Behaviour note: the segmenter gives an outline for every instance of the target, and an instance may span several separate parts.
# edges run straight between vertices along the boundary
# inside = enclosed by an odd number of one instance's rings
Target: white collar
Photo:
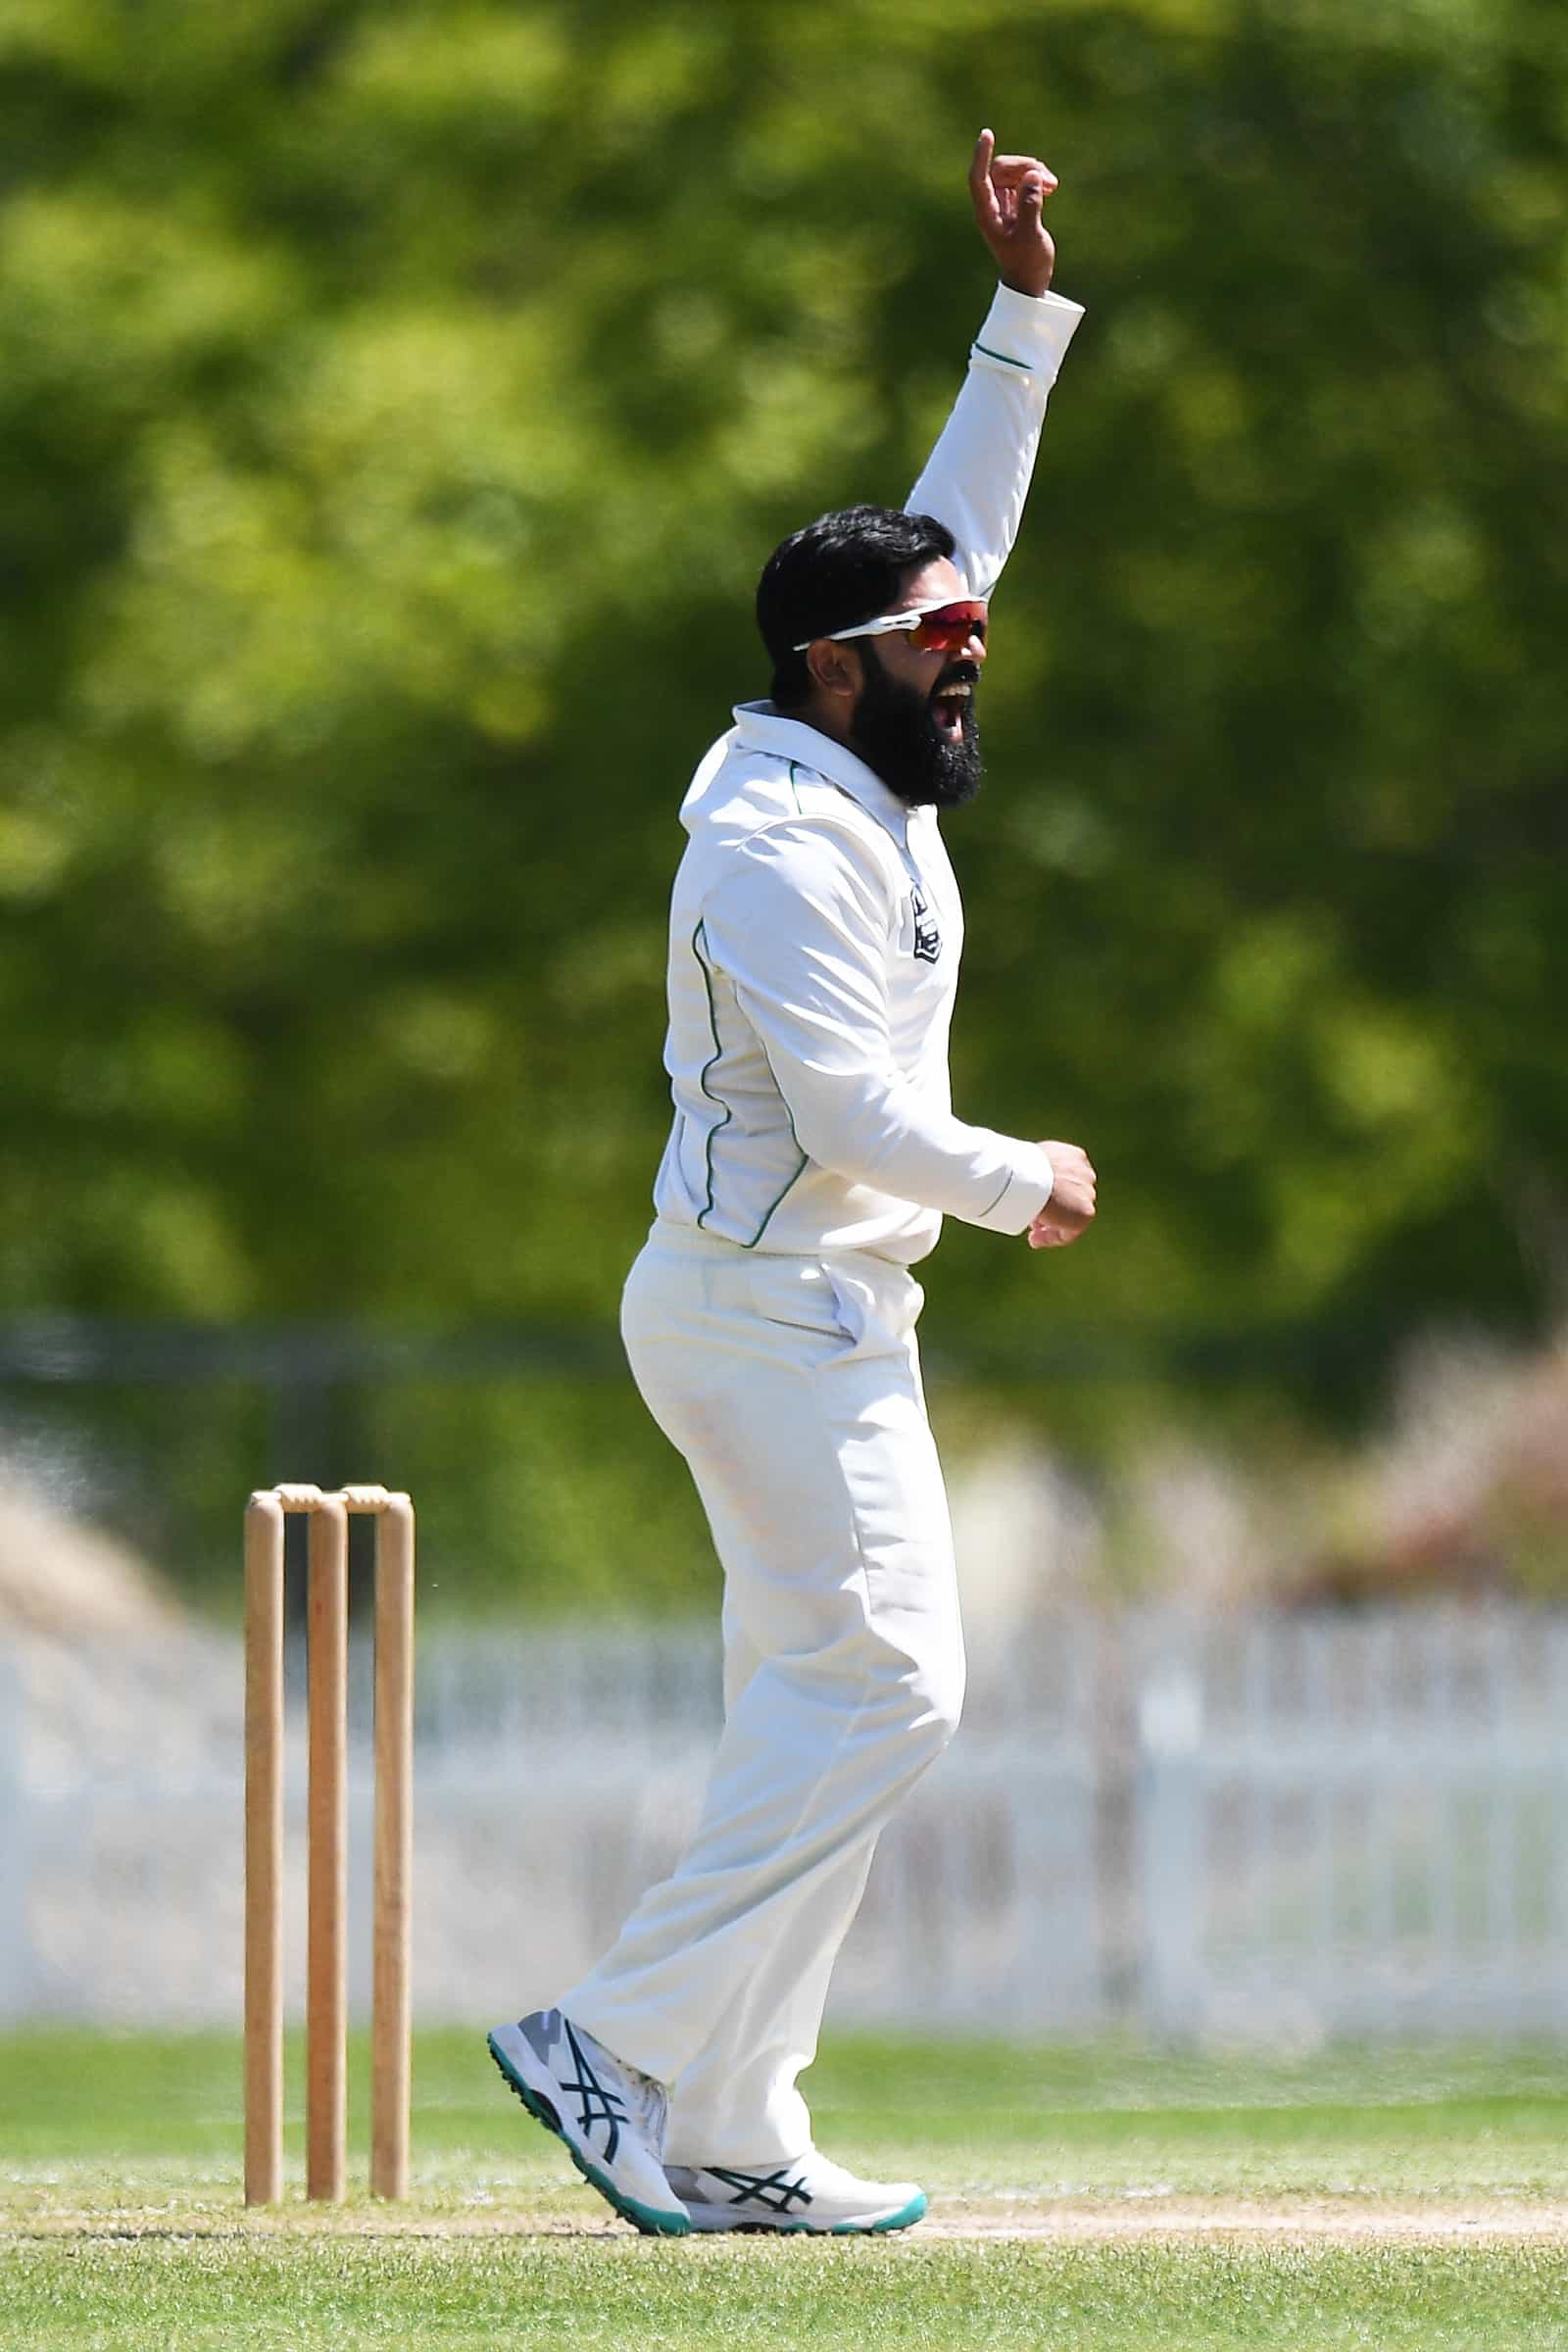
[[[901,847],[907,847],[910,809],[866,763],[843,744],[805,721],[785,716],[769,701],[735,706],[736,744],[800,762],[852,797],[886,828]]]

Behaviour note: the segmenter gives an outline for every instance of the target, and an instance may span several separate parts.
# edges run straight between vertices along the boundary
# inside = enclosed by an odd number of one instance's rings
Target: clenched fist
[[[1067,1246],[1085,1232],[1095,1216],[1097,1182],[1095,1168],[1085,1152],[1076,1145],[1050,1140],[1039,1145],[1050,1160],[1054,1175],[1052,1196],[1028,1231],[1029,1247],[1036,1249]]]

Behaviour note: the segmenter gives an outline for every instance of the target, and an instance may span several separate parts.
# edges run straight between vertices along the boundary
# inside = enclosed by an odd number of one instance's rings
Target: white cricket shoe
[[[927,2211],[926,2194],[913,2182],[884,2183],[859,2179],[810,2147],[799,2159],[763,2172],[727,2167],[666,2168],[669,2184],[685,2208],[695,2230],[760,2230],[840,2234],[882,2233],[912,2227]]]
[[[646,2234],[678,2235],[690,2232],[690,2220],[673,2193],[660,2159],[667,2104],[662,2084],[618,2059],[554,2007],[495,2029],[487,2035],[488,2047],[505,2079],[534,2118],[562,2138],[576,2168],[617,2213]]]

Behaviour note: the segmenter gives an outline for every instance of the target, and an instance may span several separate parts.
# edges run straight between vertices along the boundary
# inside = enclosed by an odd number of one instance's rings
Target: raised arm
[[[1036,157],[998,156],[988,128],[979,135],[968,178],[977,226],[997,262],[1002,282],[970,356],[968,376],[926,466],[906,503],[908,512],[931,514],[948,525],[957,541],[956,563],[971,595],[989,596],[1015,542],[1034,466],[1049,394],[1083,309],[1050,291],[1055,249],[1042,219],[1042,203],[1057,181]]]

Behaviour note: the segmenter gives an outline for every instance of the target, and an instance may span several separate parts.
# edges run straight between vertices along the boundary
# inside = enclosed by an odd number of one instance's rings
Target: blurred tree
[[[1081,1134],[1102,1165],[1104,1222],[1090,1245],[1046,1260],[951,1228],[936,1325],[956,1346],[1025,1346],[1048,1320],[1139,1339],[1314,1322],[1365,1329],[1367,1366],[1423,1318],[1544,1319],[1568,1263],[1568,811],[1563,637],[1568,614],[1568,17],[1550,0],[1420,0],[1381,13],[1342,0],[1086,0],[1044,12],[908,0],[792,7],[337,0],[12,0],[0,24],[0,89],[15,135],[0,168],[0,1305],[192,1315],[611,1316],[662,1139],[662,931],[680,789],[731,700],[764,690],[748,606],[760,563],[784,529],[850,496],[902,497],[948,404],[988,289],[960,180],[976,124],[1043,150],[1060,173],[1058,284],[1091,306],[1056,399],[1031,518],[1000,601],[985,712],[994,783],[949,832],[974,911],[955,1071],[960,1107],[1019,1131]]]

